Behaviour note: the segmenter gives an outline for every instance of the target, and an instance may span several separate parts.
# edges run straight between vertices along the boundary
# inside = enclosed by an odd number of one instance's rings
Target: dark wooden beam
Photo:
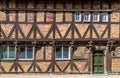
[[[14,8],[3,8],[1,9],[0,10],[1,11],[32,11],[30,12],[34,11],[32,12],[36,11],[40,11],[44,12],[42,11],[47,12],[73,12],[77,11],[78,13],[78,11],[83,12],[112,12],[114,10],[110,9],[96,9],[98,10],[93,9],[87,10],[89,9],[34,9],[30,8],[32,9],[24,8],[25,9],[20,8],[22,9],[18,8],[20,9]]]
[[[70,56],[70,68],[72,74],[73,71],[73,64],[74,66],[73,60],[74,48],[74,41],[73,41],[69,44],[71,44],[70,53],[71,51]]]
[[[55,71],[55,42],[53,42],[52,49],[52,62],[51,60],[52,64],[51,62],[52,67],[51,65],[53,74]]]
[[[106,58],[106,63],[107,73],[111,73],[112,64],[111,53],[109,53],[111,52],[107,53]]]

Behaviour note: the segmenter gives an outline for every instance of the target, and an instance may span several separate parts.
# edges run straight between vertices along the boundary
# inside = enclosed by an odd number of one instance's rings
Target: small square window
[[[20,46],[19,47],[19,59],[22,60],[32,60],[34,57],[34,47],[32,46],[28,46],[22,45]]]
[[[75,12],[75,14],[74,18],[75,22],[81,22],[81,13],[79,12]]]
[[[99,13],[98,12],[94,12],[93,15],[93,22],[99,22]]]
[[[15,59],[15,46],[13,45],[2,45],[0,48],[1,48],[2,54],[2,59],[5,60],[10,60]]]
[[[108,13],[102,13],[102,22],[108,22]]]
[[[85,22],[90,22],[90,14],[91,13],[87,12],[85,13],[84,14],[84,19],[83,17],[84,21]]]
[[[55,55],[56,60],[69,60],[70,58],[70,46],[66,46],[68,45],[64,46],[56,46],[56,50]]]

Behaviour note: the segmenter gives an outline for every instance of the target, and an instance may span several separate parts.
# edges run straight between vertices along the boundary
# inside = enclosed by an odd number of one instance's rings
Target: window
[[[90,14],[91,13],[88,12],[84,13],[84,22],[90,22]]]
[[[94,12],[93,15],[93,22],[99,22],[99,13],[98,12]]]
[[[1,47],[2,55],[2,59],[5,60],[10,60],[15,59],[15,46],[13,45],[2,45]]]
[[[55,54],[56,60],[69,60],[70,58],[70,46],[56,46],[56,53]]]
[[[81,13],[79,12],[75,12],[75,14],[74,18],[75,22],[80,22],[81,20]]]
[[[27,46],[23,45],[22,47],[22,44],[19,48],[19,59],[31,59],[29,60],[33,59],[34,55],[34,47],[32,46]]]
[[[108,13],[102,13],[102,22],[108,22]]]
[[[83,20],[82,17],[81,12],[75,12],[74,17],[75,22],[82,22],[80,21],[87,22],[91,22],[91,14],[90,12],[85,12],[83,16]],[[100,13],[98,12],[93,12],[93,16],[92,17],[93,17],[92,21],[95,22],[100,22],[100,20],[103,22],[108,22],[109,16],[108,18],[108,13],[102,13],[101,15],[101,19],[100,17]]]

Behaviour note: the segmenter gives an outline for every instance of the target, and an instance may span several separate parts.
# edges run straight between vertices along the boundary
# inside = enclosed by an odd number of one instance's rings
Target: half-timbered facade
[[[90,1],[80,0],[43,0],[0,0],[0,73],[29,73],[27,72],[35,73],[119,73],[120,71],[120,15],[120,1],[116,0],[100,0],[96,1],[94,0]]]

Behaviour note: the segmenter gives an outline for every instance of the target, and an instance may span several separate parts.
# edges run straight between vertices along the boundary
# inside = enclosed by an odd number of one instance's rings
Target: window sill
[[[76,22],[82,22],[80,21],[73,21]]]
[[[65,58],[59,59],[61,58],[57,58],[54,60],[70,60],[70,58]]]
[[[109,21],[102,21],[103,23],[107,23]]]
[[[82,21],[85,22],[92,22],[90,21]]]
[[[101,22],[99,21],[92,21],[95,23]]]
[[[20,60],[35,60],[33,59],[17,59]]]
[[[9,58],[7,59],[0,59],[3,60],[15,60],[15,58],[11,58],[13,59]]]

